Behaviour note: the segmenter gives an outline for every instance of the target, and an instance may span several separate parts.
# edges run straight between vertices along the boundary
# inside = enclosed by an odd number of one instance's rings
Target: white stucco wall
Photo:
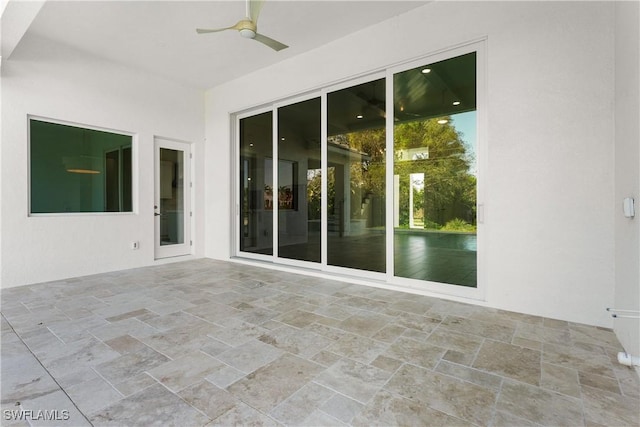
[[[616,2],[616,42],[615,46],[616,58],[615,151],[615,257],[615,308],[640,311],[640,81],[640,2]],[[614,329],[625,350],[634,355],[640,355],[640,320],[622,318],[614,321]],[[636,215],[634,219],[624,218],[621,201],[627,197],[635,198]]]
[[[602,326],[612,326],[604,309],[614,301],[614,25],[614,4],[609,2],[436,2],[234,81],[209,90],[206,97],[206,182],[217,184],[207,189],[205,201],[207,214],[206,256],[227,260],[230,255],[231,186],[230,113],[272,101],[481,38],[487,38],[487,92],[485,140],[488,148],[484,201],[486,212],[485,239],[486,305]]]
[[[231,171],[229,114],[472,41],[487,38],[487,90],[485,139],[488,155],[484,174],[486,215],[484,264],[487,305],[595,325],[613,326],[604,308],[638,298],[638,244],[640,237],[637,219],[627,222],[620,214],[621,197],[639,197],[637,103],[637,55],[633,79],[633,54],[627,59],[619,54],[635,48],[626,40],[632,32],[638,5],[607,2],[435,2],[304,54],[207,91],[205,103],[201,92],[33,38],[23,40],[11,59],[2,63],[1,197],[1,285],[6,287],[153,264],[153,135],[193,142],[195,163],[195,254],[228,260],[231,246]],[[137,133],[136,214],[28,218],[28,175],[27,114]],[[637,328],[616,323],[616,332],[625,346],[638,349]],[[130,242],[140,241],[140,251],[131,251]],[[31,47],[29,57],[21,53],[21,47]]]
[[[146,265],[154,262],[153,191],[154,187],[153,160],[154,135],[194,143],[194,157],[196,162],[195,207],[197,212],[203,212],[201,170],[204,133],[204,99],[202,91],[183,87],[145,73],[141,73],[41,39],[24,38],[9,60],[2,60],[2,185],[2,271],[1,278],[2,288]],[[134,151],[134,214],[110,214],[28,217],[28,165],[27,114],[109,129],[136,133],[137,145]],[[202,215],[196,215],[195,237],[204,235]],[[195,254],[202,254],[204,245],[201,239],[194,238]],[[133,251],[130,246],[133,241],[140,241],[140,249]]]

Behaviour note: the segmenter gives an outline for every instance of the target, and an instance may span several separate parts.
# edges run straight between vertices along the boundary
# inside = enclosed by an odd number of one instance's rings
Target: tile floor
[[[431,425],[526,426],[627,426],[640,424],[640,388],[637,373],[615,361],[620,344],[610,330],[413,295],[231,263],[203,259],[2,290],[2,350],[1,360],[2,426],[43,425],[202,426],[206,425],[403,426]]]

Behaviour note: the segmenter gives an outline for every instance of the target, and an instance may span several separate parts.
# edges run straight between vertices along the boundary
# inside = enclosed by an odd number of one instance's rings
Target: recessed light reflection
[[[457,106],[461,104],[461,102],[459,101],[454,101],[453,104],[455,106]]]
[[[431,72],[431,69],[427,68],[426,68],[421,71],[423,74],[427,74]]]
[[[359,119],[363,119],[363,115],[357,115],[356,118]]]
[[[448,120],[444,119],[441,119],[436,122],[439,124],[444,124],[448,123]]]
[[[252,147],[255,145],[252,143],[250,143],[249,146]]]

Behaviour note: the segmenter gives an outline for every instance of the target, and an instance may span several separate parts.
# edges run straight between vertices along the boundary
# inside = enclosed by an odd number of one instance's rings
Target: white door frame
[[[239,166],[239,125],[241,119],[269,111],[273,111],[273,158],[277,160],[277,109],[292,104],[297,97],[291,97],[278,101],[273,101],[258,108],[241,111],[231,115],[233,121],[232,125],[233,179],[233,201],[235,208],[233,234],[232,256],[274,263],[278,265],[300,267],[332,274],[346,275],[375,280],[397,288],[421,292],[429,292],[468,299],[485,300],[487,284],[486,259],[486,231],[485,181],[488,153],[486,131],[487,127],[486,38],[481,38],[396,64],[389,65],[379,70],[335,83],[324,85],[299,97],[305,99],[316,96],[319,90],[321,99],[321,167],[322,171],[321,248],[321,264],[279,258],[277,251],[278,220],[274,220],[273,232],[274,240],[274,255],[263,255],[240,251],[239,240],[240,227],[238,170]],[[449,59],[472,52],[476,52],[477,156],[478,179],[476,184],[478,213],[477,242],[477,288],[472,288],[451,284],[406,278],[394,275],[394,221],[395,217],[394,194],[394,114],[387,114],[386,121],[386,273],[380,273],[328,265],[327,242],[328,219],[327,214],[328,170],[327,147],[327,97],[328,93],[381,78],[386,78],[386,111],[392,112],[394,107],[394,75],[413,68]],[[274,168],[273,183],[277,186],[277,175]]]
[[[154,219],[155,249],[154,253],[155,259],[187,255],[192,254],[191,223],[192,210],[191,197],[192,178],[191,175],[191,164],[192,160],[190,143],[156,137],[154,139]],[[160,184],[160,149],[169,149],[183,152],[183,177],[181,185],[183,186],[183,205],[184,209],[182,217],[183,219],[182,230],[183,242],[178,244],[162,245],[161,240]]]

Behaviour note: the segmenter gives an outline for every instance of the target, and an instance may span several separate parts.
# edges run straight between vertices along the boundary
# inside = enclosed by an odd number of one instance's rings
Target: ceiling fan
[[[243,37],[255,40],[262,43],[271,48],[277,51],[287,48],[288,46],[264,35],[257,32],[257,22],[264,0],[246,0],[246,17],[230,27],[214,29],[195,29],[198,34],[221,32],[227,30],[237,30],[240,34]]]

